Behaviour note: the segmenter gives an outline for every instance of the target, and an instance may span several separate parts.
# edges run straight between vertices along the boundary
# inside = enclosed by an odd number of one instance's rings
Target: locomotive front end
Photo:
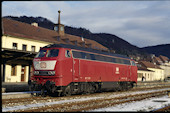
[[[59,53],[59,49],[55,49],[57,48],[53,49],[41,49],[37,55],[35,57],[33,61],[33,75],[29,81],[28,83],[31,91],[38,90],[40,90],[44,92],[44,90],[47,90],[47,92],[54,92],[56,89],[56,87],[55,87],[57,83],[57,69],[56,71],[57,58]]]

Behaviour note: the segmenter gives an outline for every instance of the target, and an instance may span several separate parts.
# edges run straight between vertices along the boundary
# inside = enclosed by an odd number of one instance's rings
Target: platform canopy
[[[6,48],[2,48],[1,51],[1,56],[2,60],[1,58],[2,63],[9,64],[14,64],[18,65],[16,64],[23,65],[28,65],[32,64],[32,61],[35,56],[37,53],[37,52],[30,51],[26,51],[13,49]]]

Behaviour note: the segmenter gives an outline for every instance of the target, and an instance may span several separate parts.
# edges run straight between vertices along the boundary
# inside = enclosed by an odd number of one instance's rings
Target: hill
[[[150,46],[142,48],[143,50],[151,54],[155,54],[157,56],[162,55],[168,57],[170,60],[170,44],[161,44],[163,45]]]
[[[65,33],[82,37],[89,39],[94,40],[103,45],[111,50],[115,51],[115,53],[122,54],[129,56],[139,56],[143,57],[147,55],[148,55],[144,50],[140,48],[131,44],[128,42],[115,35],[106,33],[93,33],[88,30],[84,28],[78,28],[72,27],[65,25]],[[10,16],[6,16],[3,18],[7,18],[30,24],[34,22],[38,23],[39,26],[42,27],[53,30],[54,24],[53,22],[45,18],[41,17],[32,17],[22,16],[18,17]]]

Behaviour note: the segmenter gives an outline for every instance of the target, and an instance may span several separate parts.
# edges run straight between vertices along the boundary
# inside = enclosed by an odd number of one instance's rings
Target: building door
[[[22,66],[21,69],[21,82],[25,82],[26,70],[26,66]]]

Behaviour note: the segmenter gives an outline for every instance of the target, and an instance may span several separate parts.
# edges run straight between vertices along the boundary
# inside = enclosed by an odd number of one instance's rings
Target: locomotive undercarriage
[[[43,96],[47,94],[57,96],[69,96],[75,94],[88,94],[97,92],[108,91],[125,91],[129,89],[133,88],[134,84],[134,82],[103,82],[73,82],[66,86],[55,86],[55,82],[53,82],[47,81],[44,85],[38,84],[35,82],[30,82],[29,80],[28,84],[29,84],[30,91],[41,91],[40,95],[44,95]]]
[[[64,86],[63,92],[63,96],[68,96],[72,94],[87,94],[99,92],[106,91],[125,91],[130,89],[134,87],[134,82],[75,82],[77,83],[72,83],[65,87]]]

